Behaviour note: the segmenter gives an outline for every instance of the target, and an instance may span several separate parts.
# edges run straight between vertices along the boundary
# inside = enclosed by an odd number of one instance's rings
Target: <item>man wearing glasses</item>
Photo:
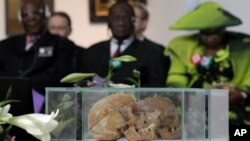
[[[46,25],[46,21],[48,16],[48,9],[46,9],[45,3],[41,0],[22,0],[20,10],[19,17],[25,31],[25,34],[10,37],[0,42],[0,76],[17,77],[26,77],[31,79],[33,91],[42,95],[46,94],[45,93],[45,87],[56,87],[61,86],[60,81],[61,78],[70,73],[73,72],[74,66],[73,60],[73,55],[75,45],[70,41],[68,39],[53,35],[47,32]],[[41,112],[41,107],[35,110],[35,112]]]

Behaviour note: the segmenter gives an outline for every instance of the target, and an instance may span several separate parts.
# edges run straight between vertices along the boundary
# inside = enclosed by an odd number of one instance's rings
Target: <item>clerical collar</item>
[[[133,35],[128,38],[122,41],[121,48],[120,46],[120,51],[123,52],[128,48],[128,46],[132,45],[131,44],[135,39],[134,35]],[[115,52],[118,46],[117,47],[118,43],[118,40],[114,38],[113,37],[110,41],[110,56],[114,56],[113,55]]]

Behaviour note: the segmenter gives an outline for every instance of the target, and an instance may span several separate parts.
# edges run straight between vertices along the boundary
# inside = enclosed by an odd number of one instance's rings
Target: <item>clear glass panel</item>
[[[229,120],[228,113],[229,108],[228,101],[228,91],[226,90],[220,90],[212,89],[211,91],[210,105],[208,106],[212,107],[210,109],[210,126],[211,140],[213,140],[228,141],[229,139],[229,123],[228,118]]]
[[[206,118],[207,120],[206,113],[206,106],[205,108],[206,102],[206,91],[204,90],[184,90],[183,93],[183,105],[182,105],[184,110],[183,111],[183,139],[200,140],[205,139],[206,135]]]
[[[228,140],[228,91],[216,90],[173,88],[133,88],[125,89],[103,88],[74,88],[70,89],[58,88],[48,88],[46,92],[46,112],[48,113],[62,107],[66,108],[68,110],[60,109],[60,113],[67,117],[63,120],[71,123],[64,127],[59,136],[55,137],[53,134],[53,139],[58,141],[75,140],[93,141],[98,140],[145,140],[149,139],[154,140],[176,140],[180,141],[185,140],[193,140],[197,141],[212,140]],[[60,119],[62,116],[58,116]]]
[[[52,137],[51,141],[73,141],[77,139],[77,130],[82,128],[81,127],[77,127],[77,124],[79,116],[77,113],[77,108],[79,109],[78,105],[79,105],[77,94],[77,91],[72,89],[46,89],[46,113],[48,114],[59,109],[59,114],[56,118],[57,121],[59,121],[59,125],[54,131],[53,130],[51,135]]]

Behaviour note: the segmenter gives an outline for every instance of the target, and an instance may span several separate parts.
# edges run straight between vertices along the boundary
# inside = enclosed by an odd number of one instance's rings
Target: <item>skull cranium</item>
[[[88,119],[88,126],[90,133],[95,139],[100,140],[116,140],[120,138],[125,136],[129,141],[150,141],[157,138],[168,139],[176,139],[180,138],[180,125],[177,112],[175,106],[171,100],[165,97],[158,96],[146,98],[137,102],[135,100],[132,96],[124,93],[120,93],[112,95],[100,100],[93,105],[89,112]]]

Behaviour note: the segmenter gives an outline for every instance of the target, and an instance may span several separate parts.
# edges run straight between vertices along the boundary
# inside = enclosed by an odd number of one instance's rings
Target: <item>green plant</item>
[[[129,55],[124,55],[116,58],[112,58],[110,61],[109,66],[108,73],[101,85],[103,87],[107,87],[111,86],[114,87],[118,86],[119,85],[112,84],[110,84],[110,81],[113,75],[114,68],[115,69],[119,69],[119,67],[121,64],[122,63],[128,63],[133,62],[138,60],[134,57]],[[80,83],[84,81],[84,79],[85,79],[96,76],[98,74],[92,73],[72,73],[62,78],[60,82],[63,83]],[[138,70],[134,70],[133,72],[133,76],[138,80],[131,79],[133,78],[128,78],[128,80],[135,84],[138,87],[142,86],[141,85],[140,77],[140,73]],[[120,84],[119,84],[120,87],[122,85]]]

